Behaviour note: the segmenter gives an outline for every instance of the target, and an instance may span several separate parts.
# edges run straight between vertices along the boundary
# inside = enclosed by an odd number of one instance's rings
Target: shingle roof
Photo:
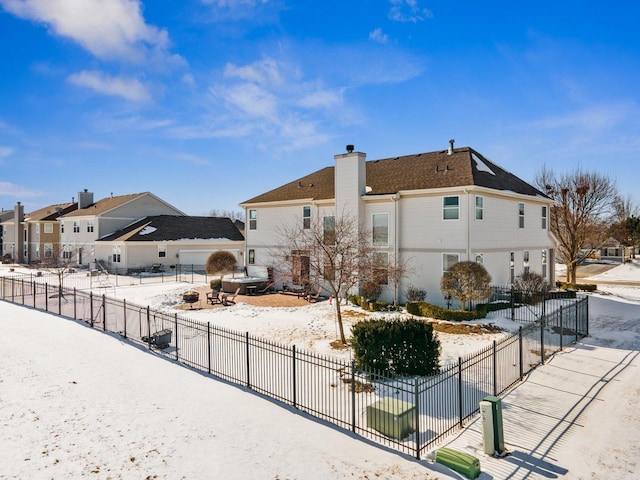
[[[243,241],[244,237],[231,219],[224,217],[207,217],[160,215],[146,217],[98,240],[100,241],[169,241],[203,239],[201,240],[216,239],[227,239],[233,241]]]
[[[71,217],[91,215],[98,215],[124,204],[134,199],[148,194],[150,192],[144,192],[142,193],[137,193],[103,198],[95,202],[87,207],[79,209],[64,216]]]
[[[51,221],[55,220],[60,216],[67,214],[77,209],[77,203],[65,203],[63,204],[58,204],[47,206],[24,215],[26,220],[31,221]]]
[[[371,189],[367,196],[396,193],[402,191],[469,186],[475,185],[503,191],[509,191],[526,195],[547,197],[543,193],[514,175],[500,167],[469,147],[455,148],[450,156],[447,150],[396,157],[366,162],[366,183]],[[324,168],[299,179],[248,200],[242,203],[259,203],[308,199],[321,200],[334,198],[334,177],[335,167]]]

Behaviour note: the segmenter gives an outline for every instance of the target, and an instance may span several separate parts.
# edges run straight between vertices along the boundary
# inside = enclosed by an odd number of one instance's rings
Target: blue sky
[[[592,1],[482,2],[443,0],[323,0],[0,0],[0,206],[6,209],[21,201],[27,211],[69,200],[85,187],[101,197],[149,191],[191,215],[205,215],[213,209],[239,210],[238,203],[328,165],[350,143],[373,159],[446,149],[452,137],[458,146],[470,146],[530,183],[544,164],[561,173],[580,167],[612,176],[623,194],[640,203],[638,165],[640,149],[640,29],[636,27],[640,6],[635,2],[604,3]]]

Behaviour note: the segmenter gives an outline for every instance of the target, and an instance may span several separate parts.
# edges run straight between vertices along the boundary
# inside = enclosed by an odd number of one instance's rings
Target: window
[[[329,255],[325,255],[324,259],[323,272],[323,277],[327,280],[335,280],[335,269],[333,263],[331,262],[331,258]]]
[[[253,209],[249,209],[249,229],[252,230],[256,230],[257,228],[257,210]]]
[[[40,224],[38,223],[36,223],[35,228],[35,232],[36,234],[40,234]]]
[[[373,224],[373,246],[389,246],[389,230],[388,226],[389,220],[389,215],[386,213],[382,214],[373,214],[372,222]]]
[[[248,264],[252,264],[251,265],[255,264],[255,250],[253,249],[249,249],[248,252]]]
[[[165,258],[167,255],[167,246],[165,245],[158,245],[158,257],[161,258]]]
[[[27,229],[24,229],[23,232],[23,238],[26,243],[28,240],[28,233]]]
[[[323,219],[323,239],[324,243],[328,245],[331,244],[335,244],[335,216],[324,216]]]
[[[112,262],[115,263],[120,263],[121,261],[121,246],[119,245],[114,245],[112,248]]]
[[[373,252],[374,270],[374,278],[382,285],[388,285],[389,263],[389,257],[387,252]]]
[[[49,234],[53,233],[53,224],[51,223],[45,223],[44,226],[44,233]]]
[[[546,278],[547,274],[547,250],[543,249],[541,252],[542,276]]]
[[[72,253],[71,246],[69,245],[64,245],[62,255],[63,259],[71,259],[72,257]]]
[[[541,209],[541,213],[542,229],[547,229],[547,206],[542,206]]]
[[[309,206],[304,206],[303,209],[303,229],[310,229],[311,223],[311,207]]]
[[[90,233],[94,232],[94,220],[88,220],[87,223],[87,232]]]
[[[443,197],[443,219],[446,220],[459,219],[459,198],[460,197],[456,196]]]
[[[447,272],[453,265],[459,262],[459,254],[449,254],[445,253],[444,255],[443,253],[443,272]]]
[[[52,258],[53,256],[53,244],[51,243],[45,243],[44,246],[44,257],[47,258]]]
[[[310,259],[307,252],[301,251],[292,251],[292,281],[294,285],[305,285],[309,283]]]
[[[528,274],[530,269],[529,262],[529,251],[524,251],[523,254],[523,270],[525,274]]]
[[[519,228],[524,228],[524,221],[525,207],[524,203],[519,203],[518,206],[519,224]]]
[[[475,262],[481,265],[483,265],[483,253],[476,253],[475,256]]]
[[[63,234],[64,232],[64,223],[60,223],[60,233]]]
[[[510,282],[513,284],[515,277],[515,252],[510,252]]]
[[[479,196],[475,196],[475,219],[478,220],[482,220],[483,218],[483,197]]]
[[[74,221],[73,224],[73,232],[75,233],[79,233],[80,231],[80,226],[78,221]]]

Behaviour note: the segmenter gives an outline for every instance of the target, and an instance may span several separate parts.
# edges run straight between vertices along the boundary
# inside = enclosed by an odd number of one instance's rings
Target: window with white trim
[[[87,232],[90,233],[94,232],[94,220],[88,220],[87,223]]]
[[[64,232],[64,222],[61,222],[60,225],[60,233],[63,234]]]
[[[112,262],[115,263],[120,263],[121,261],[121,246],[119,245],[114,245],[112,248]]]
[[[529,251],[524,251],[523,254],[523,270],[525,274],[528,274],[530,269],[529,259],[530,261],[529,255]]]
[[[388,285],[389,265],[389,254],[386,252],[373,252],[374,270],[374,278],[378,281],[380,285]]]
[[[167,255],[167,245],[161,245],[158,245],[158,257],[161,258],[165,258]]]
[[[53,233],[53,224],[51,223],[45,223],[44,226],[44,232],[45,234],[49,234]]]
[[[44,253],[44,257],[47,258],[52,258],[53,256],[53,244],[51,243],[46,243],[43,245]]]
[[[36,223],[35,228],[35,232],[36,234],[40,234],[40,224],[38,223]]]
[[[459,254],[455,253],[444,253],[443,256],[443,273],[449,271],[450,267],[459,262]]]
[[[71,245],[64,245],[62,255],[63,259],[67,259],[67,260],[72,258],[72,249]]]
[[[332,245],[335,244],[335,216],[324,216],[323,219],[323,242],[328,245]]]
[[[459,196],[448,196],[443,198],[443,219],[448,220],[459,219]]]
[[[542,229],[547,229],[547,215],[548,213],[547,206],[542,206],[541,209],[541,223]]]
[[[475,256],[475,262],[481,265],[483,265],[484,261],[484,254],[482,253],[476,253]]]
[[[518,222],[519,228],[524,228],[525,203],[518,203]]]
[[[249,212],[249,229],[252,230],[256,230],[257,228],[257,210],[255,209],[250,209]]]
[[[483,218],[483,197],[481,196],[476,196],[475,199],[475,219],[478,220],[482,220]]]
[[[253,249],[249,249],[248,252],[248,264],[252,264],[251,265],[255,264],[255,250]]]
[[[547,251],[548,250],[544,249],[541,252],[541,263],[542,269],[541,267],[542,272],[542,276],[546,278],[547,274]]]
[[[513,284],[515,277],[515,252],[511,251],[513,252],[510,252],[510,283]]]
[[[80,231],[80,225],[78,221],[74,221],[73,224],[73,232],[75,233],[79,233]]]
[[[372,223],[373,227],[372,231],[373,235],[373,246],[389,246],[389,217],[388,213],[378,213],[372,215]]]
[[[311,207],[309,206],[303,206],[303,229],[310,229],[311,225]]]

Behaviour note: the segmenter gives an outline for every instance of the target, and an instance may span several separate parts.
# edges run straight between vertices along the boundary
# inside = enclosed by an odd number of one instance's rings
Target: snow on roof
[[[150,234],[156,231],[157,229],[157,228],[149,226],[145,226],[139,233],[139,235],[145,235]]]
[[[471,155],[476,164],[478,171],[482,171],[495,175],[495,172],[488,166],[487,166],[472,150]]]

